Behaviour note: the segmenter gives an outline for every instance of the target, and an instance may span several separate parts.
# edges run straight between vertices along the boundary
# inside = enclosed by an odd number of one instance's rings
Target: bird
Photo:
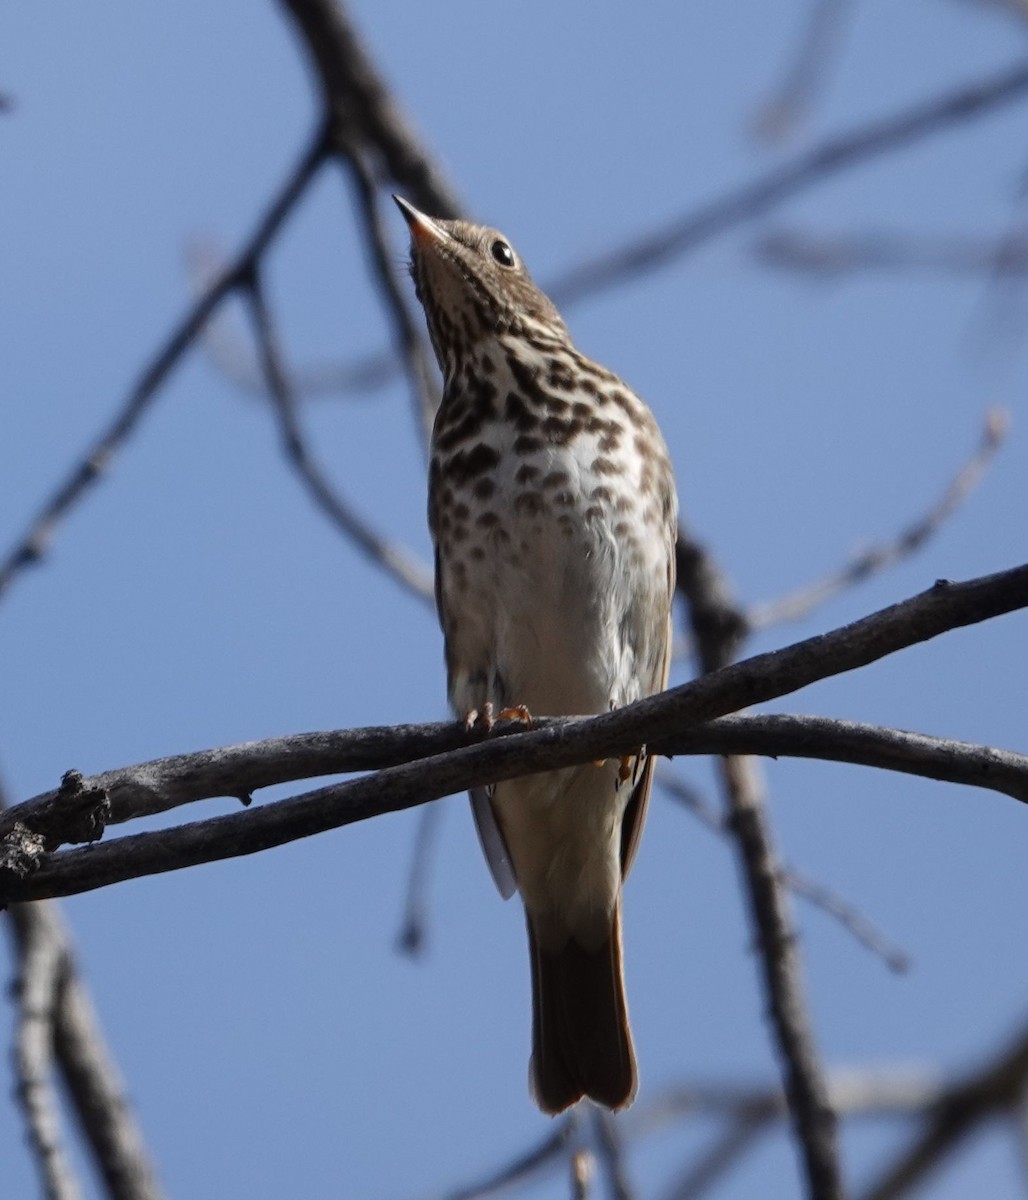
[[[450,704],[469,728],[500,718],[601,714],[665,689],[668,677],[678,500],[667,445],[648,407],[617,375],[580,353],[554,303],[536,286],[509,240],[497,230],[460,220],[431,217],[394,195],[407,224],[411,247],[410,270],[444,382],[431,436],[428,511],[435,552],[435,597],[444,639]],[[541,1111],[555,1116],[585,1098],[616,1112],[631,1103],[639,1084],[622,964],[622,883],[636,854],[652,784],[653,761],[642,748],[630,757],[540,773],[471,791],[472,809],[487,861],[503,896],[519,891],[525,910],[531,964],[533,1021],[530,1090]]]

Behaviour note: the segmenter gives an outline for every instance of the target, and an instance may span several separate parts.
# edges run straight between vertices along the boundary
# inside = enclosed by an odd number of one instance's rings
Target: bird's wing
[[[509,899],[517,889],[517,885],[511,858],[504,838],[492,808],[491,789],[484,787],[470,790],[471,804],[479,840],[495,884],[504,899]]]

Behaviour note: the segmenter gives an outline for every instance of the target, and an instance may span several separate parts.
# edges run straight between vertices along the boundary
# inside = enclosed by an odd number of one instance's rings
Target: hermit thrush
[[[397,197],[411,234],[413,276],[445,383],[432,437],[428,516],[436,549],[436,596],[445,642],[450,702],[469,723],[511,708],[540,715],[598,714],[655,693],[667,684],[677,508],[673,477],[664,440],[648,408],[614,374],[579,353],[553,303],[535,286],[509,242],[494,230],[459,221],[432,219]],[[526,910],[533,983],[532,1091],[542,1110],[556,1114],[586,1096],[614,1110],[629,1104],[637,1087],[636,1067],[623,984],[621,940],[621,884],[636,851],[650,790],[652,762],[642,752],[626,762],[593,763],[504,782],[471,796],[479,833],[497,883],[505,896],[519,890]]]

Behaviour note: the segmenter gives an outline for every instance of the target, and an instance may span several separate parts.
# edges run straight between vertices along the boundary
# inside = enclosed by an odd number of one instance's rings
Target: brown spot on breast
[[[612,491],[607,487],[602,485],[593,489],[589,498],[595,501],[610,502],[612,498]]]
[[[614,475],[619,473],[619,469],[615,463],[608,458],[600,456],[594,459],[590,465],[590,470],[595,473],[601,475]]]
[[[506,399],[504,409],[505,418],[514,424],[516,429],[523,432],[536,428],[539,423],[539,417],[528,406],[522,396],[515,392],[508,392]]]
[[[593,520],[602,519],[604,512],[603,508],[599,505],[591,505],[585,510],[584,519],[588,521]]]
[[[518,469],[515,475],[515,481],[519,484],[527,484],[540,474],[540,469],[534,465],[528,464],[523,464]]]
[[[618,447],[621,437],[621,430],[615,425],[598,441],[598,448],[600,452],[606,454]]]
[[[479,516],[476,521],[476,524],[484,528],[489,528],[498,525],[500,520],[498,513],[487,511]]]
[[[543,443],[539,438],[521,435],[515,440],[513,447],[514,454],[527,454],[542,450]]]
[[[480,360],[480,366],[482,371],[486,374],[492,374],[495,370],[495,363],[489,355],[483,354]]]
[[[559,487],[565,484],[569,481],[569,476],[567,472],[562,470],[555,470],[548,473],[542,480],[542,487],[546,488],[553,487]]]
[[[541,427],[549,443],[558,446],[566,445],[581,429],[580,423],[573,420],[564,420],[558,417],[551,416],[544,419]]]
[[[443,474],[457,487],[463,487],[473,479],[494,468],[500,462],[500,455],[493,447],[480,443],[472,449],[459,451],[443,464]]]
[[[453,516],[456,520],[461,521],[466,520],[469,516],[469,509],[466,503],[460,502],[453,509]]]
[[[559,506],[569,507],[574,504],[574,497],[570,491],[563,490],[556,493],[552,501]]]
[[[472,546],[469,552],[471,559],[474,561],[482,561],[485,557],[485,550],[480,546]]]
[[[592,417],[593,409],[590,404],[580,401],[575,401],[572,407],[572,415],[577,419],[583,421],[587,421]]]
[[[542,497],[536,492],[522,492],[514,499],[514,507],[517,512],[529,515],[539,515],[546,507]]]
[[[493,495],[496,486],[494,481],[488,477],[484,477],[476,481],[472,490],[475,497],[481,499],[487,499]]]

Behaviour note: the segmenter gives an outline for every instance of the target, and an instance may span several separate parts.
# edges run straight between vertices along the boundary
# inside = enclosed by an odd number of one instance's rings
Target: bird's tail
[[[540,948],[529,915],[528,922],[533,991],[533,1018],[532,1091],[542,1111],[557,1114],[585,1096],[610,1109],[620,1109],[632,1102],[637,1086],[636,1064],[626,1004],[622,967],[620,899],[614,910],[609,937],[596,950],[588,950],[572,938],[554,954]]]

